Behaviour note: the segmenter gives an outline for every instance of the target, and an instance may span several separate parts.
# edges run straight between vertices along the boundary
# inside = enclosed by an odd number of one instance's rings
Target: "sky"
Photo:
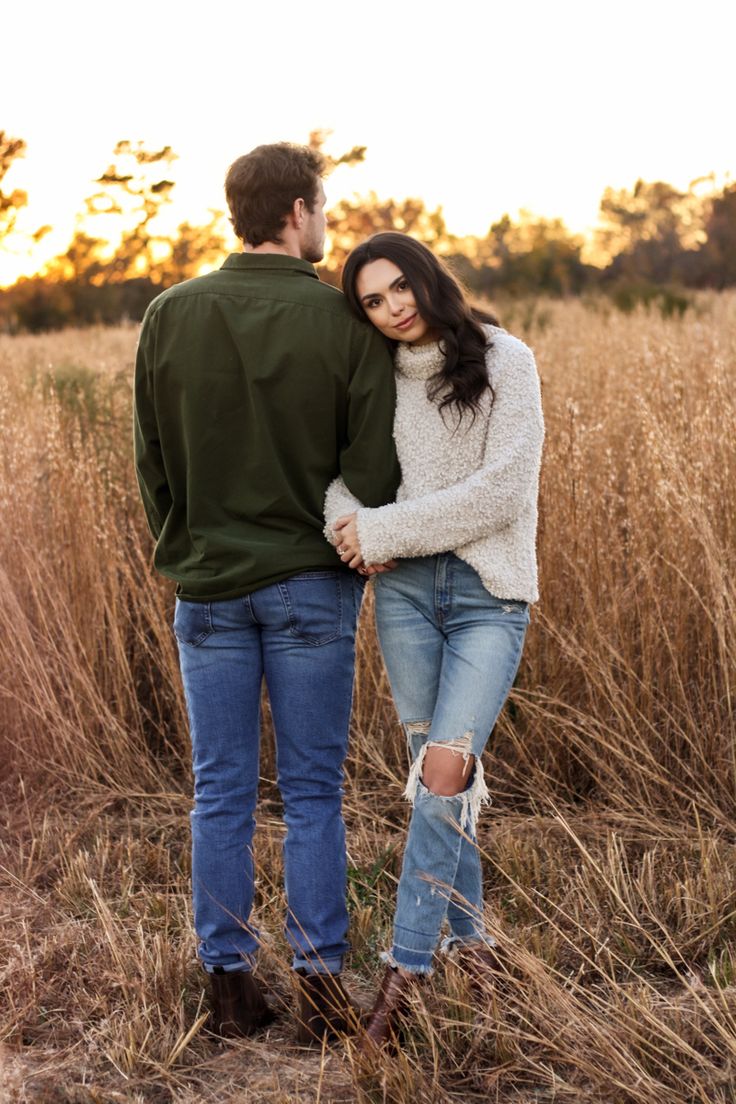
[[[604,187],[632,187],[637,178],[665,180],[684,189],[693,178],[715,173],[720,185],[735,173],[733,56],[736,6],[719,1],[629,0],[606,5],[587,0],[490,2],[393,0],[256,3],[216,0],[190,7],[170,0],[101,4],[78,0],[59,5],[27,0],[3,15],[4,39],[0,55],[0,129],[27,141],[27,154],[7,176],[3,188],[24,187],[30,198],[21,229],[51,223],[55,230],[31,254],[21,238],[7,242],[0,260],[0,285],[30,271],[66,245],[75,228],[75,217],[120,139],[143,140],[149,149],[169,144],[179,156],[173,167],[176,220],[204,221],[208,208],[224,208],[223,179],[230,161],[260,143],[283,140],[305,142],[313,128],[333,130],[326,149],[338,155],[354,145],[367,145],[366,161],[356,168],[339,168],[327,183],[328,200],[375,190],[381,197],[421,196],[431,208],[441,205],[451,233],[482,235],[505,212],[560,217],[577,233],[592,229]]]

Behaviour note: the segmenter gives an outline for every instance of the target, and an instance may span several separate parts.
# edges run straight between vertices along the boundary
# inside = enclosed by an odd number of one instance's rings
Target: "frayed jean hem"
[[[438,952],[443,955],[451,955],[460,947],[479,945],[494,948],[498,946],[497,940],[492,936],[482,933],[471,936],[465,936],[451,935],[443,939]]]
[[[434,969],[431,964],[421,963],[410,963],[404,962],[397,958],[393,950],[391,951],[384,951],[380,953],[380,960],[393,969],[399,968],[406,972],[424,976],[430,976],[434,973]]]

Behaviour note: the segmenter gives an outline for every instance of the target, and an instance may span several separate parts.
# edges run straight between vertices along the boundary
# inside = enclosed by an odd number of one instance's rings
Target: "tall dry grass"
[[[602,304],[561,303],[510,312],[505,322],[534,346],[543,382],[547,428],[539,544],[543,599],[535,614],[517,686],[487,753],[487,773],[496,800],[479,828],[488,885],[488,924],[503,946],[508,973],[480,994],[454,962],[444,963],[417,1001],[412,1030],[399,1060],[365,1071],[349,1050],[310,1055],[293,1047],[288,1009],[293,1002],[282,925],[280,808],[270,741],[264,743],[258,837],[260,923],[267,936],[261,969],[285,1013],[265,1037],[218,1049],[202,1030],[204,1007],[191,927],[188,878],[188,743],[170,620],[172,591],[150,572],[150,550],[131,474],[130,381],[136,332],[130,328],[0,340],[0,734],[3,894],[0,1089],[8,1100],[85,1104],[102,1101],[463,1101],[682,1104],[736,1101],[736,772],[734,730],[736,503],[736,297],[704,297],[681,319],[613,313]],[[369,993],[388,934],[406,816],[401,794],[406,759],[371,629],[369,600],[361,634],[351,754],[347,770],[353,986]]]

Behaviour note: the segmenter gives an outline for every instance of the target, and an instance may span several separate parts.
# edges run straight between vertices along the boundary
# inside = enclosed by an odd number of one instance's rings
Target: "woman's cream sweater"
[[[535,602],[538,597],[536,555],[537,495],[544,430],[539,382],[532,352],[520,341],[496,327],[487,327],[490,342],[486,358],[494,398],[486,391],[474,421],[466,414],[459,425],[452,407],[441,414],[437,404],[427,398],[427,380],[441,368],[445,356],[437,343],[419,346],[399,345],[395,355],[397,399],[394,435],[403,478],[394,505],[365,509],[338,477],[328,488],[325,505],[326,535],[332,537],[332,525],[340,516],[357,511],[357,529],[362,554],[366,564],[452,551],[476,570],[487,590],[497,597]]]

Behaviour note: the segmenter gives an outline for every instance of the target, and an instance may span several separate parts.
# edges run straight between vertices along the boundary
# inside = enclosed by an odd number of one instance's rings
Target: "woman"
[[[389,232],[377,234],[349,254],[343,276],[344,292],[354,313],[378,327],[394,348],[397,394],[394,434],[403,476],[396,503],[375,509],[364,509],[339,479],[329,487],[326,503],[326,529],[344,563],[376,577],[375,603],[378,634],[396,705],[407,739],[412,762],[405,794],[413,807],[398,890],[392,948],[382,956],[387,968],[367,1029],[367,1042],[379,1045],[393,1035],[396,1018],[417,975],[429,974],[444,920],[451,929],[442,949],[457,948],[476,971],[492,958],[493,939],[484,932],[481,869],[474,833],[480,806],[489,799],[480,757],[516,675],[529,618],[528,605],[538,598],[535,547],[538,481],[543,432],[539,384],[532,352],[498,327],[481,324],[456,281],[427,247],[406,235]]]

